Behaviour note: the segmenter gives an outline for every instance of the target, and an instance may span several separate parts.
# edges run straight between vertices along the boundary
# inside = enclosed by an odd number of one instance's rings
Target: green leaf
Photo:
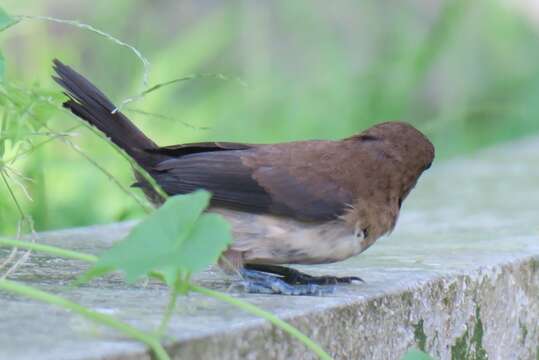
[[[141,276],[153,271],[158,271],[163,273],[168,284],[173,285],[180,275],[187,276],[195,272],[199,271],[216,262],[220,255],[232,241],[229,224],[217,214],[203,214],[204,209],[209,205],[210,194],[205,191],[198,191],[190,194],[171,197],[166,203],[133,229],[125,239],[104,253],[93,267],[79,279],[79,283],[87,281],[92,278],[114,270],[120,270],[125,272],[127,282],[132,282]]]
[[[4,30],[17,23],[19,20],[14,18],[10,16],[0,7],[0,32]]]
[[[188,274],[195,273],[204,269],[208,266],[217,262],[220,255],[232,241],[229,224],[220,216],[216,214],[203,214],[192,229],[190,236],[176,249],[170,255],[172,258],[167,262],[171,265],[161,269],[164,274],[168,284],[174,283],[178,273],[183,274]]]
[[[417,349],[411,349],[407,351],[407,353],[403,356],[402,360],[434,360],[431,356],[424,352]]]

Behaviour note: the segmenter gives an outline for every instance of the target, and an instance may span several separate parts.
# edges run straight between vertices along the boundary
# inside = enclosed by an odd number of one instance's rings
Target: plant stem
[[[43,252],[52,255],[60,257],[74,259],[92,263],[96,262],[98,258],[93,255],[82,253],[61,248],[37,243],[33,243],[25,241],[4,238],[0,237],[0,247],[13,247],[22,248],[39,252]]]
[[[125,151],[111,141],[100,131],[96,128],[86,122],[82,120],[77,120],[85,127],[112,146],[117,152],[121,156],[131,165],[134,170],[139,172],[142,177],[149,183],[152,188],[163,200],[163,203],[168,197],[168,196],[161,187],[152,176],[149,175],[147,171],[140,166],[137,162],[127,155]]]
[[[25,296],[37,300],[41,301],[67,309],[79,314],[97,323],[103,324],[115,329],[134,339],[142,342],[149,346],[159,360],[170,360],[170,358],[156,337],[139,330],[108,315],[97,312],[59,296],[45,292],[35,288],[24,285],[8,280],[0,280],[0,289]]]
[[[150,64],[148,60],[144,57],[140,51],[131,45],[128,44],[111,35],[88,24],[82,23],[76,20],[62,19],[52,17],[44,16],[21,15],[17,15],[12,17],[15,21],[26,20],[43,20],[57,23],[64,24],[83,29],[88,30],[101,36],[111,41],[116,44],[121,46],[126,47],[133,52],[142,63],[144,68],[143,79],[143,86],[147,88],[149,81],[149,70]]]
[[[12,200],[15,204],[18,211],[21,217],[22,218],[26,217],[25,216],[23,211],[11,187],[8,182],[3,169],[0,169],[0,175],[9,193]]]
[[[69,250],[63,249],[63,248],[35,243],[31,243],[26,241],[17,240],[0,237],[0,247],[11,247],[22,248],[50,254],[50,255],[82,261],[90,263],[95,263],[98,261],[98,257],[90,254]],[[155,271],[150,271],[149,276],[159,280],[165,282],[163,275],[159,272]]]
[[[269,321],[274,325],[297,339],[322,359],[325,360],[332,360],[331,356],[322,349],[320,345],[315,342],[296,328],[288,323],[282,320],[275,315],[247,302],[241,300],[220,292],[203,287],[198,286],[193,284],[189,284],[189,290],[205,295],[230,304],[254,315]]]
[[[170,297],[166,309],[165,314],[164,314],[157,333],[160,339],[165,335],[169,323],[172,317],[174,310],[176,306],[176,302],[178,295],[177,286],[169,289],[170,293]]]
[[[91,164],[99,170],[108,177],[108,179],[115,183],[118,187],[122,191],[128,196],[129,196],[148,214],[153,211],[153,207],[143,202],[131,191],[127,188],[107,170],[103,167],[95,160],[92,158],[81,149],[68,139],[64,137],[63,141],[66,145],[70,146],[72,149],[83,157]]]

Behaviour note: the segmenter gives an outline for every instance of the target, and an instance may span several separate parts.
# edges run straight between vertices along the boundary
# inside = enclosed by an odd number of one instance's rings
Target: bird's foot
[[[364,282],[361,278],[352,276],[347,277],[325,276],[314,276],[306,274],[294,269],[290,269],[291,273],[283,278],[287,283],[294,284],[316,284],[325,285],[348,284],[355,283]]]
[[[269,294],[298,295],[319,296],[333,293],[336,290],[334,286],[326,284],[316,284],[312,283],[308,284],[291,284],[286,282],[283,278],[261,271],[246,269],[241,269],[240,273],[243,279],[240,284],[250,293]]]
[[[346,284],[364,282],[360,277],[350,276],[346,277],[326,276],[313,276],[299,271],[295,269],[281,266],[272,265],[248,264],[244,267],[250,270],[254,270],[261,272],[279,275],[279,278],[283,280],[286,283],[292,285],[327,285]]]

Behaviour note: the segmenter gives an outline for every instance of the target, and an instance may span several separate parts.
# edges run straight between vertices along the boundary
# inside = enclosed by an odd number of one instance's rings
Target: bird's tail
[[[56,74],[53,78],[64,89],[66,94],[70,99],[62,104],[74,114],[100,130],[114,143],[122,149],[144,168],[149,169],[155,162],[155,155],[144,150],[156,149],[157,145],[147,137],[124,115],[118,111],[113,113],[115,107],[107,97],[89,81],[70,67],[56,59],[53,61]]]

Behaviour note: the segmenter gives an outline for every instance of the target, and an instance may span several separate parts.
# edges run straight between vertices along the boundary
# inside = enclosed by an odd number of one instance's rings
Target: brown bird
[[[403,122],[387,122],[376,125],[360,133],[338,141],[302,141],[273,144],[249,144],[225,142],[206,142],[160,147],[147,137],[121,112],[113,112],[115,107],[105,95],[81,75],[59,61],[54,59],[55,81],[62,86],[70,99],[63,104],[77,116],[99,129],[149,173],[168,195],[183,194],[204,188],[213,194],[209,211],[221,214],[232,223],[234,242],[222,257],[221,266],[237,269],[243,276],[245,286],[252,292],[277,293],[296,295],[307,294],[319,294],[328,291],[328,284],[347,283],[361,279],[354,277],[311,276],[279,264],[319,264],[340,261],[363,252],[381,236],[393,231],[403,201],[415,185],[422,172],[431,166],[434,156],[434,146],[424,135],[412,126]],[[139,185],[150,199],[158,203],[162,201],[141,176],[135,172]]]

